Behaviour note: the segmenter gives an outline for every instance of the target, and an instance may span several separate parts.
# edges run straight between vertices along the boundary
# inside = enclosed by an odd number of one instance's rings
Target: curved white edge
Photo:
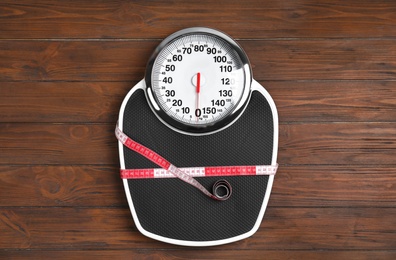
[[[279,135],[279,121],[276,106],[272,98],[265,88],[261,85],[255,80],[253,80],[252,87],[252,91],[257,91],[261,93],[265,97],[271,108],[272,113],[273,117],[273,144],[272,159],[271,164],[276,166],[277,162],[278,145]],[[253,235],[259,228],[266,210],[270,196],[275,175],[270,175],[268,181],[265,195],[264,197],[262,206],[255,224],[251,231],[248,232],[246,237]]]
[[[198,247],[203,246],[215,246],[235,242],[251,236],[258,230],[262,221],[270,196],[274,179],[274,175],[270,175],[268,181],[265,194],[260,212],[255,224],[251,230],[244,234],[226,239],[211,241],[193,241],[179,240],[157,235],[146,230],[142,227],[138,218],[131,196],[127,179],[123,179],[123,183],[128,203],[133,219],[138,230],[144,235],[150,238],[164,242],[177,245]],[[278,143],[278,116],[275,104],[271,96],[257,81],[253,80],[252,85],[252,91],[258,91],[266,98],[272,109],[274,130],[273,144],[272,165],[275,165],[277,161]],[[145,83],[143,79],[130,90],[123,101],[120,109],[118,121],[118,126],[121,131],[123,130],[123,118],[126,104],[133,93],[139,89],[145,89]],[[125,169],[125,165],[123,148],[123,144],[119,141],[118,143],[120,162],[121,169]]]
[[[257,91],[259,92],[265,97],[271,108],[272,113],[273,117],[274,132],[273,141],[273,153],[272,160],[271,164],[274,165],[277,163],[278,143],[279,137],[279,120],[276,106],[272,98],[265,88],[257,82],[258,81],[253,80],[252,87],[252,91]]]

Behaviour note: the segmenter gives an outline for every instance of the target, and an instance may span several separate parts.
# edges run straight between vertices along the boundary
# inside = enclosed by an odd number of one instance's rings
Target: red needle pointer
[[[197,76],[197,81],[196,92],[199,93],[200,93],[200,74],[198,71]]]
[[[201,77],[200,79],[200,73],[198,72],[196,76],[197,76],[196,89],[197,96],[196,101],[196,110],[195,114],[196,116],[196,120],[198,123],[199,116],[197,116],[201,113],[197,114],[199,109],[199,102],[200,86]]]

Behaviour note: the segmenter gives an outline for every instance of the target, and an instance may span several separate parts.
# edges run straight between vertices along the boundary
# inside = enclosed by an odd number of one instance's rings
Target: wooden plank
[[[278,162],[284,165],[293,164],[318,165],[322,164],[345,165],[394,165],[396,153],[396,128],[395,123],[309,123],[305,124],[281,124],[279,131],[279,151]],[[49,164],[57,165],[76,164],[118,165],[118,157],[117,142],[114,136],[114,124],[30,124],[9,123],[0,125],[0,164],[36,165]]]
[[[280,164],[308,164],[347,165],[378,165],[385,164],[394,165],[394,159],[396,155],[396,129],[393,123],[350,123],[336,123],[310,124],[285,125],[280,125],[279,142],[279,155],[278,160]]]
[[[0,62],[0,81],[35,81],[39,80],[50,81],[128,81],[138,81],[144,77],[145,66],[151,53],[159,42],[157,41],[123,41],[111,42],[93,41],[73,42],[51,41],[16,41],[11,43],[10,41],[0,41],[0,48],[2,51]]]
[[[6,82],[0,84],[0,122],[10,122],[73,123],[77,122],[82,123],[96,123],[111,122],[116,123],[122,100],[127,93],[137,82],[36,82]]]
[[[311,250],[253,250],[247,249],[237,250],[229,249],[225,250],[220,246],[215,248],[201,248],[197,249],[193,248],[186,249],[148,250],[141,249],[109,250],[80,250],[82,251],[70,250],[14,250],[0,251],[0,257],[7,259],[11,259],[15,260],[22,259],[56,259],[60,260],[77,259],[165,259],[194,259],[198,260],[219,259],[247,259],[251,260],[274,259],[320,259],[324,260],[345,259],[365,260],[374,259],[395,259],[396,252],[392,250],[384,250],[368,251],[364,250],[356,251],[339,250],[335,251]]]
[[[29,164],[37,165],[48,164],[113,164],[111,165],[119,164],[118,157],[117,140],[114,135],[114,131],[115,125],[87,124],[67,124],[0,124],[0,131],[0,164]]]
[[[129,81],[136,82],[144,78],[145,66],[153,50],[161,42],[152,40],[140,41],[134,41],[14,41],[0,41],[0,48],[2,52],[0,59],[0,81]],[[340,40],[285,40],[239,41],[247,53],[252,63],[254,78],[258,80],[393,80],[396,73],[396,50],[394,40],[356,40]]]
[[[239,41],[246,52],[253,67],[253,75],[256,80],[377,80],[394,79],[396,70],[396,64],[395,60],[396,54],[395,42],[392,40],[320,40],[302,40],[300,41],[290,40],[284,41]]]
[[[393,207],[396,203],[396,166],[391,166],[387,167],[383,166],[360,166],[356,165],[352,166],[336,166],[332,165],[324,166],[285,166],[281,164],[275,179],[269,205],[281,207]]]
[[[396,208],[268,208],[263,222],[259,230],[250,238],[234,243],[222,246],[223,250],[232,249],[269,250],[393,250],[396,246]],[[68,249],[79,250],[88,249],[93,250],[118,249],[157,248],[169,249],[178,247],[162,243],[145,237],[138,232],[134,226],[128,209],[122,208],[14,208],[6,209],[2,208],[0,212],[0,228],[2,232],[2,238],[1,249]]]
[[[273,207],[366,207],[370,208],[379,207],[393,207],[396,203],[396,167],[354,166],[285,166],[281,165],[276,176],[269,205]],[[0,185],[2,194],[12,194],[12,196],[0,196],[0,206],[5,207],[57,207],[61,206],[72,207],[127,207],[118,167],[92,166],[0,166]]]
[[[272,96],[277,106],[281,123],[292,122],[365,122],[369,121],[380,122],[396,122],[396,100],[394,92],[396,81],[307,81],[303,82],[297,81],[260,81]],[[73,122],[88,123],[97,123],[116,122],[121,102],[127,93],[137,82],[5,82],[0,84],[0,122],[46,122],[68,123]]]
[[[12,194],[12,196],[0,196],[0,205],[4,207],[20,206],[23,207],[57,207],[61,206],[74,207],[115,207],[113,206],[128,207],[119,173],[119,167],[93,166],[68,166],[0,166],[0,186],[3,194]]]
[[[173,1],[148,1],[26,0],[16,1],[4,0],[0,6],[0,259],[135,258],[248,259],[396,259],[396,163],[396,98],[395,94],[396,56],[396,2],[387,0],[319,1],[315,0],[217,1],[204,0],[199,2]],[[147,59],[160,41],[174,31],[196,25],[218,28],[238,39],[251,60],[254,75],[269,91],[278,105],[280,120],[279,170],[265,217],[258,232],[250,238],[233,244],[208,248],[184,248],[153,241],[140,234],[132,221],[118,174],[118,155],[113,130],[121,101],[130,87],[143,78]]]
[[[147,2],[142,0],[130,2],[118,1],[79,1],[67,2],[46,0],[39,3],[33,0],[2,1],[0,21],[1,39],[47,38],[162,38],[179,29],[198,25],[217,28],[225,31],[234,37],[241,38],[318,37],[334,38],[353,37],[395,37],[395,20],[396,6],[394,2],[385,0],[377,1],[362,0],[344,1],[340,0],[323,2],[308,0],[296,3],[292,0],[287,0],[280,2],[275,0],[262,2],[258,1],[217,1],[203,0],[199,2],[190,2],[176,1],[171,4],[158,0]]]
[[[273,98],[277,106],[280,122],[328,122],[332,121],[339,122],[394,122],[396,119],[396,100],[395,96],[396,82],[392,81],[308,81],[301,82],[289,81],[262,81],[261,84],[266,88]]]

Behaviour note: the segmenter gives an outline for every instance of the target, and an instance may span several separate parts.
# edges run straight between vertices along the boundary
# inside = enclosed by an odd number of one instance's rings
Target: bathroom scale
[[[213,246],[237,241],[253,235],[260,226],[268,203],[275,174],[277,170],[278,130],[278,117],[275,103],[266,89],[253,79],[251,66],[246,54],[237,42],[223,32],[208,28],[194,27],[181,30],[164,39],[154,51],[147,64],[145,77],[130,90],[122,103],[115,133],[118,140],[121,176],[132,217],[137,228],[142,234],[153,239],[173,244],[188,246]]]

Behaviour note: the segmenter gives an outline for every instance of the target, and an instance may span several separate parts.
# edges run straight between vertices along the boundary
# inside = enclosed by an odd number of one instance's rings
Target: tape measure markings
[[[124,145],[130,149],[140,154],[161,167],[166,173],[162,172],[155,174],[156,169],[121,169],[121,177],[126,176],[127,179],[132,178],[158,178],[158,176],[165,176],[169,173],[198,189],[206,195],[216,200],[226,200],[232,195],[232,186],[225,180],[218,180],[213,186],[213,194],[211,193],[195,179],[191,176],[197,172],[201,175],[208,176],[241,175],[256,175],[259,171],[261,174],[266,173],[275,174],[278,165],[272,166],[258,166],[260,169],[256,169],[257,166],[251,166],[209,167],[187,168],[187,172],[178,168],[158,154],[146,147],[133,140],[121,131],[117,126],[115,129],[115,134],[118,140]],[[222,195],[218,194],[219,187],[226,187],[226,194]]]
[[[269,165],[259,165],[257,166],[229,166],[207,167],[192,167],[178,168],[182,171],[192,177],[201,177],[224,176],[241,176],[264,175],[276,175],[277,165],[273,166]],[[126,179],[132,179],[155,178],[174,178],[175,176],[167,170],[162,168],[153,168],[149,169],[120,169],[121,178]]]

